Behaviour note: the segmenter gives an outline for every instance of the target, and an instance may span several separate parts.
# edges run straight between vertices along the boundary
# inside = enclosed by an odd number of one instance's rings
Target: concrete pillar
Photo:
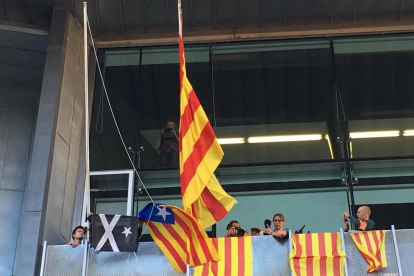
[[[83,138],[84,112],[84,96],[83,37],[83,28],[67,9],[55,9],[53,12],[48,45],[38,113],[27,185],[23,200],[23,206],[15,262],[15,275],[34,275],[38,273],[43,240],[47,240],[49,244],[60,244],[70,240],[75,202],[76,189],[82,189],[82,185],[76,185],[80,174],[84,174],[84,170],[79,169],[80,159],[84,159],[83,150],[80,146]]]

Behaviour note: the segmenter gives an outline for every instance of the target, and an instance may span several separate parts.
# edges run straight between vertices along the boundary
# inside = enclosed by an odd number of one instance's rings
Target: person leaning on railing
[[[82,241],[84,239],[85,233],[85,229],[83,226],[79,225],[80,226],[75,227],[72,232],[72,239],[74,240],[66,244],[69,245],[71,245],[73,248],[78,246]]]
[[[270,225],[264,230],[264,234],[271,235],[277,238],[284,239],[290,238],[289,237],[289,229],[284,227],[285,221],[284,215],[280,213],[277,213],[273,216],[274,230],[271,229]]]
[[[345,231],[349,231],[349,223],[350,223],[355,226],[356,230],[363,231],[376,230],[376,226],[375,222],[371,219],[370,220],[371,211],[369,207],[367,206],[361,206],[362,207],[359,207],[357,212],[357,216],[358,217],[350,216],[349,212],[344,212],[343,216],[345,227]]]

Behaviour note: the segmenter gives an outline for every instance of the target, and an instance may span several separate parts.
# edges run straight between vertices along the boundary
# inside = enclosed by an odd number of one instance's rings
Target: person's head
[[[371,216],[371,211],[369,207],[367,206],[362,206],[358,208],[357,213],[357,218],[360,219],[365,220],[369,220],[370,214]]]
[[[72,236],[73,240],[82,240],[84,237],[85,232],[85,228],[83,226],[79,225],[80,226],[75,227],[72,232]]]
[[[229,230],[231,228],[235,228],[240,227],[240,225],[238,221],[234,220],[232,221],[227,225],[226,229]]]
[[[177,133],[178,129],[177,124],[173,121],[167,121],[166,126],[165,124],[165,128],[172,129],[174,129]]]
[[[273,217],[273,221],[275,228],[276,232],[277,231],[282,229],[285,222],[285,218],[284,218],[283,214],[279,213],[276,213]]]

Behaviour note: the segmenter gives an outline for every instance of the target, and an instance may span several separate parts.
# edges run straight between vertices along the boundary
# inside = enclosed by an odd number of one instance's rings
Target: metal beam
[[[354,4],[353,19],[353,23],[357,22],[356,21],[356,0],[354,0]]]
[[[194,23],[193,8],[193,0],[188,1],[190,2],[191,19],[191,23],[192,31],[194,31]]]
[[[283,13],[284,19],[284,26],[286,26],[287,22],[287,2],[288,1],[284,0],[284,15]]]
[[[262,0],[259,0],[259,11],[260,23],[260,27],[263,27],[263,21],[262,16],[263,18],[262,13],[263,13],[262,8],[263,10],[262,4]]]
[[[171,32],[171,24],[170,11],[169,4],[169,0],[166,0],[167,11],[168,17],[168,31]]]
[[[402,20],[403,16],[403,6],[404,0],[401,0],[400,11],[400,20]]]
[[[29,24],[33,23],[31,21],[31,19],[28,5],[27,0],[25,0],[24,4],[25,2],[25,7],[26,13],[28,17]]]
[[[310,22],[310,4],[309,0],[305,0],[307,1],[307,23],[309,26]]]
[[[5,18],[7,21],[7,14],[5,9],[4,2],[3,0],[0,0],[0,2],[2,9],[4,13]]]
[[[237,12],[237,27],[239,30],[241,26],[240,25],[240,0],[236,0],[236,2],[237,8],[236,6]]]
[[[149,33],[148,22],[148,17],[146,9],[146,4],[145,0],[142,0],[144,14],[145,20],[145,24],[146,32]]]
[[[380,0],[377,0],[377,5],[376,16],[376,20],[379,21],[379,17],[380,7]]]
[[[95,1],[96,5],[97,16],[99,31],[100,36],[102,33],[101,22],[100,18],[100,14],[98,0]]]
[[[381,33],[410,33],[414,32],[414,22],[408,23],[397,21],[393,23],[381,22],[365,23],[332,24],[334,25],[321,24],[294,26],[287,27],[257,28],[234,30],[235,29],[188,32],[186,32],[185,43],[199,43],[254,39],[277,39],[306,38],[313,37],[318,38],[333,37],[354,36]],[[141,35],[115,36],[102,36],[96,39],[96,43],[97,47],[118,47],[148,45],[163,45],[176,43],[176,36],[170,33],[167,33],[162,36],[159,34]]]
[[[330,18],[330,23],[332,26],[333,22],[333,16],[334,4],[334,0],[332,0],[331,3]]]
[[[120,10],[120,14],[122,27],[122,33],[125,34],[125,29],[124,20],[123,13],[122,0],[118,0]]]
[[[213,0],[213,6],[214,20],[214,24],[215,30],[218,30],[217,17],[216,6],[216,2],[217,1]]]

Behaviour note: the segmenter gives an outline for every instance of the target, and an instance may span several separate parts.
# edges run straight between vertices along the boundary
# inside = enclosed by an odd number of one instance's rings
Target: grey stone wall
[[[40,85],[35,83],[23,82],[18,82],[11,80],[0,79],[0,190],[0,216],[1,220],[0,233],[0,275],[12,275],[20,218],[28,170],[31,145],[40,91]]]
[[[54,9],[46,55],[46,60],[39,105],[39,109],[33,143],[33,150],[31,158],[26,191],[23,198],[23,205],[14,267],[16,275],[33,275],[38,274],[43,240],[47,240],[49,244],[60,244],[70,240],[72,225],[80,222],[73,222],[76,193],[84,187],[76,183],[81,179],[80,174],[84,174],[84,170],[80,169],[79,161],[83,158],[81,144],[83,139],[84,111],[84,95],[83,38],[83,28],[75,18],[66,9]]]

